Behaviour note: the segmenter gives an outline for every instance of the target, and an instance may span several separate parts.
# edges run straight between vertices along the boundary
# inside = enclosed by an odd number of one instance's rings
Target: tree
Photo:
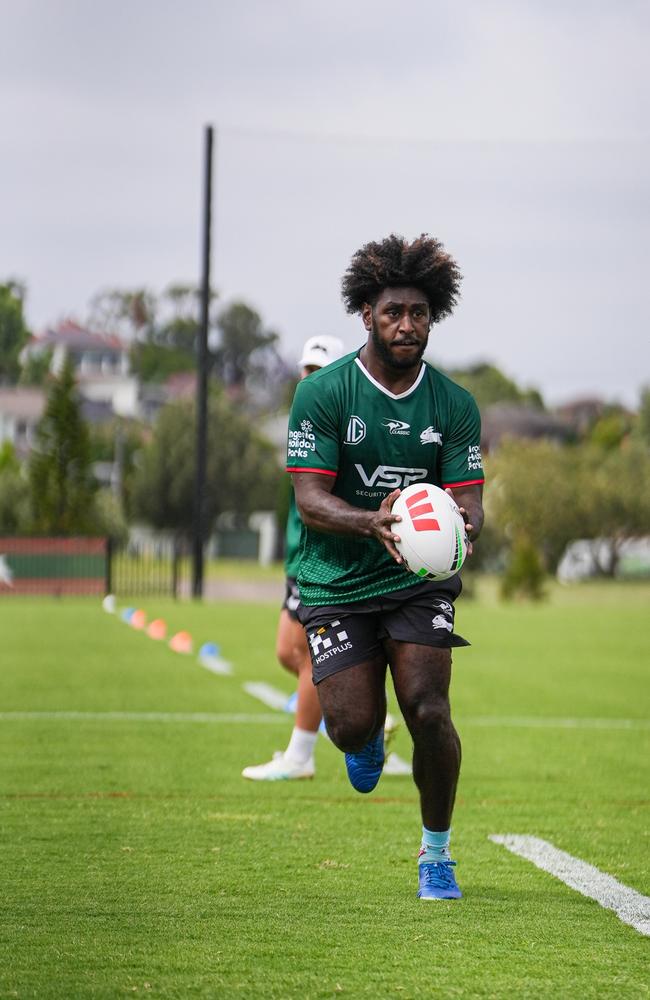
[[[217,515],[225,511],[235,511],[243,515],[259,509],[275,509],[282,474],[272,445],[258,435],[247,418],[236,411],[221,392],[214,388],[209,397],[206,508],[206,524],[212,525]],[[143,449],[133,483],[133,512],[155,527],[189,533],[192,527],[194,500],[195,446],[195,407],[193,403],[182,402],[166,406],[159,414],[152,441]]]
[[[23,303],[25,292],[24,286],[15,281],[9,281],[0,285],[0,383],[16,384],[20,373],[20,365],[19,356],[29,337],[29,332],[26,326],[23,314]]]
[[[53,353],[53,349],[46,349],[30,355],[26,360],[22,366],[19,381],[20,385],[31,386],[43,386],[49,377]]]
[[[277,333],[264,328],[260,315],[245,303],[240,301],[234,303],[218,315],[218,326],[221,336],[221,341],[215,352],[216,367],[226,385],[242,390],[248,377],[259,378],[276,369],[279,359],[277,348],[279,337]]]
[[[29,476],[34,526],[36,533],[66,535],[94,533],[98,528],[94,503],[96,489],[91,470],[91,461],[88,429],[81,416],[75,385],[73,363],[67,359],[59,375],[51,383],[44,414],[37,428],[35,445],[29,460]]]
[[[480,410],[497,403],[514,403],[527,405],[540,409],[544,409],[544,404],[540,393],[535,389],[521,389],[516,384],[493,365],[483,362],[464,369],[456,369],[449,373],[452,379],[470,391],[474,397]]]
[[[650,386],[644,386],[641,391],[640,398],[637,422],[635,430],[635,436],[644,444],[646,448],[650,448]]]

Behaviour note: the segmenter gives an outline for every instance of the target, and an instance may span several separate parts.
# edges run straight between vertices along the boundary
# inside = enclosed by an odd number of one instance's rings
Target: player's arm
[[[462,485],[446,490],[453,498],[460,510],[465,522],[465,526],[468,537],[471,542],[477,538],[483,525],[484,515],[482,500],[483,484],[475,485]]]
[[[315,473],[294,472],[292,476],[297,507],[304,524],[314,530],[332,534],[374,537],[383,544],[394,559],[400,564],[404,561],[393,543],[400,538],[394,534],[392,528],[395,523],[401,521],[401,516],[391,514],[391,507],[401,490],[396,490],[385,497],[378,509],[374,511],[358,508],[332,494],[336,477]]]

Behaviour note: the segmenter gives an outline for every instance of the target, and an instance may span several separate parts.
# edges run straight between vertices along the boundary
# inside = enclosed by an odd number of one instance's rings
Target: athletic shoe
[[[453,861],[439,861],[441,862],[424,863],[419,865],[419,881],[418,898],[429,900],[462,898],[462,893],[456,882],[452,868],[457,864]]]
[[[381,775],[385,760],[384,747],[384,734],[382,729],[377,736],[372,740],[360,751],[356,753],[345,753],[345,760],[348,776],[351,783],[356,790],[362,793],[367,793],[373,790],[377,784]]]
[[[247,779],[257,781],[275,781],[314,778],[315,768],[313,757],[303,764],[298,764],[286,759],[284,752],[276,752],[270,762],[255,766],[249,766],[243,769],[242,776]]]

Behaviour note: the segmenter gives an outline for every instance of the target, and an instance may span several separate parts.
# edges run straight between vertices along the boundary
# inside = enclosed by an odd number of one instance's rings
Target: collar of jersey
[[[420,371],[415,381],[409,389],[399,394],[395,394],[391,392],[374,378],[366,369],[358,356],[356,356],[355,361],[360,370],[373,385],[384,394],[395,400],[399,400],[407,397],[415,391],[424,377],[426,364],[421,363]]]

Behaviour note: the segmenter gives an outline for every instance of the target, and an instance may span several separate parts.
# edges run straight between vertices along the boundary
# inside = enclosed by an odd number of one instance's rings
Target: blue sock
[[[422,843],[418,858],[418,864],[446,861],[450,860],[449,846],[451,829],[444,831],[432,831],[423,826],[422,829]]]

